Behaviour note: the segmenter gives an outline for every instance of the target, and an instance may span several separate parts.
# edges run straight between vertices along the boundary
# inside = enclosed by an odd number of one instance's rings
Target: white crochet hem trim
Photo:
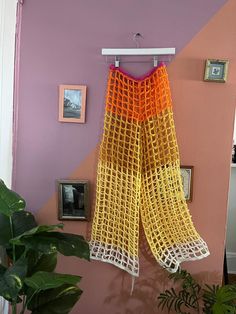
[[[169,272],[173,273],[177,271],[181,263],[185,261],[190,261],[199,260],[206,257],[210,254],[206,243],[201,239],[195,241],[183,244],[174,245],[174,246],[166,250],[162,255],[161,260],[156,256],[155,257],[158,263]],[[139,261],[138,257],[132,256],[126,251],[108,244],[103,244],[99,242],[95,241],[90,241],[90,258],[96,260],[106,262],[114,265],[127,272],[133,276],[138,277],[139,275]]]
[[[120,268],[121,269],[126,271],[133,276],[138,277],[139,275],[139,261],[138,257],[133,256],[128,253],[128,252],[117,247],[92,240],[91,242],[90,240],[90,258],[92,259],[101,261],[109,263],[114,265]]]
[[[202,239],[200,239],[195,241],[183,244],[174,245],[174,246],[166,250],[166,252],[162,254],[161,260],[159,260],[157,256],[156,259],[160,265],[170,272],[173,273],[177,271],[181,263],[185,261],[190,261],[199,260],[206,257],[210,255],[207,245]]]

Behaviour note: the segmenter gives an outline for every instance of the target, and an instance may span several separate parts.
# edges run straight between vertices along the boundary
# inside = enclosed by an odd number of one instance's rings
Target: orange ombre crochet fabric
[[[111,66],[109,74],[106,103],[106,107],[103,138],[101,143],[97,174],[97,183],[96,206],[94,215],[90,245],[91,258],[114,264],[135,276],[139,275],[139,260],[138,255],[139,227],[141,221],[151,250],[158,263],[170,271],[175,272],[182,261],[200,259],[210,254],[207,246],[197,232],[192,222],[186,203],[182,187],[179,155],[174,124],[170,91],[167,73],[165,65],[163,63],[142,79],[136,79],[125,73],[121,69]]]

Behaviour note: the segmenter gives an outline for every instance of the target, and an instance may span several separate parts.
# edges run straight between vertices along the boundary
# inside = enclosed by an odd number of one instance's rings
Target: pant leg
[[[194,227],[185,199],[182,186],[180,168],[179,153],[176,138],[172,109],[171,105],[164,107],[153,115],[148,117],[142,124],[142,167],[141,200],[141,217],[145,233],[152,252],[159,263],[170,271],[175,272],[182,261],[200,259],[210,254],[209,253],[207,246]],[[161,86],[152,101],[152,106],[159,106],[162,101],[171,103],[168,81],[165,75]]]
[[[93,221],[90,245],[91,258],[113,264],[125,270],[134,276],[138,276],[139,272],[138,250],[140,203],[141,173],[140,147],[140,124],[137,120],[133,119],[133,113],[135,109],[132,105],[132,96],[127,100],[131,105],[127,111],[127,103],[124,97],[126,93],[123,88],[117,88],[116,79],[111,72],[108,93],[104,125],[104,133],[100,148],[97,177],[97,186],[95,211]],[[116,95],[113,93],[120,93],[120,98]]]

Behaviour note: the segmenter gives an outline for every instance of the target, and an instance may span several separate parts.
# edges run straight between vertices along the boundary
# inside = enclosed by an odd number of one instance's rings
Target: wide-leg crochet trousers
[[[135,79],[118,68],[111,66],[108,81],[104,127],[104,132],[100,148],[97,175],[96,207],[93,220],[91,240],[90,242],[91,258],[114,264],[135,276],[139,275],[138,243],[139,241],[140,223],[142,223],[149,246],[158,263],[170,271],[175,272],[182,261],[201,259],[209,254],[207,246],[196,231],[186,204],[182,186],[180,170],[180,162],[173,117],[170,91],[167,73],[165,65],[161,64],[144,78],[140,79]]]

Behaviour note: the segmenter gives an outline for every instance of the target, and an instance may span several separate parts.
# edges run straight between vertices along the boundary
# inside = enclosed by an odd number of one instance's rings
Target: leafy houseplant
[[[57,262],[57,256],[58,252],[66,256],[74,256],[89,260],[89,245],[82,236],[58,231],[63,228],[63,224],[51,225],[37,225],[34,216],[29,212],[25,210],[25,202],[23,198],[13,191],[8,189],[2,180],[0,180],[0,245],[4,248],[8,258],[7,265],[0,264],[0,296],[9,301],[12,307],[12,314],[24,314],[27,308],[33,314],[67,314],[79,299],[82,291],[77,285],[81,278],[80,276],[65,274],[61,274],[54,272]]]
[[[189,314],[188,310],[190,309],[195,310],[196,313],[219,314],[231,314],[236,313],[236,285],[226,285],[221,287],[218,285],[204,285],[202,288],[193,277],[187,271],[183,270],[179,270],[179,271],[169,276],[173,280],[180,283],[180,289],[176,289],[172,288],[160,294],[158,298],[158,307],[161,307],[162,309],[167,308],[169,312],[185,314]]]

